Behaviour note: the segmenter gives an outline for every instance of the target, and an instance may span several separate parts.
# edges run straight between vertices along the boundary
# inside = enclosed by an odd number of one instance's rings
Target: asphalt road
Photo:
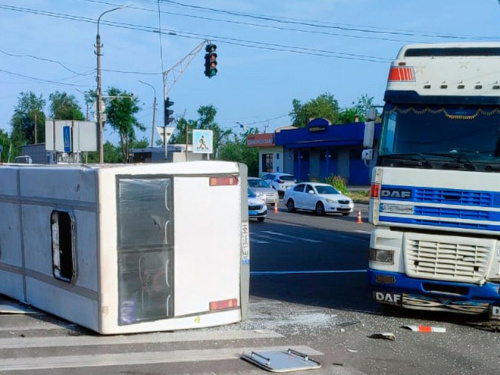
[[[284,350],[291,348],[302,352],[321,364],[321,368],[295,374],[500,374],[500,334],[482,320],[439,314],[404,312],[385,312],[373,302],[366,281],[367,255],[371,225],[367,223],[367,206],[358,206],[354,215],[347,217],[335,216],[317,217],[308,213],[288,213],[282,205],[278,213],[270,212],[265,223],[251,223],[251,289],[249,318],[242,323],[200,330],[103,337],[42,312],[29,315],[0,315],[0,374],[186,374],[266,374],[265,370],[241,359],[239,355],[253,351]],[[444,327],[445,333],[420,333],[401,328],[406,325]],[[381,333],[392,333],[394,340],[369,337]],[[357,223],[357,209],[361,209],[363,222]]]

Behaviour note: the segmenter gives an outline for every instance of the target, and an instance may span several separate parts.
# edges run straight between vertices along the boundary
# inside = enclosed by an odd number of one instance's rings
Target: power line
[[[273,17],[265,15],[232,11],[186,4],[177,1],[165,0],[160,0],[164,3],[176,6],[180,8],[188,8],[196,11],[222,14],[244,18],[256,19],[270,23],[275,23],[287,25],[294,25],[305,26],[316,30],[306,30],[287,27],[280,27],[267,24],[259,24],[239,21],[197,16],[191,14],[172,12],[163,10],[162,13],[179,16],[218,22],[222,22],[249,26],[269,28],[288,31],[294,31],[304,33],[309,33],[352,38],[372,39],[386,41],[401,42],[401,39],[393,39],[377,36],[368,36],[365,34],[372,34],[422,38],[422,37],[460,40],[471,39],[471,38],[485,40],[497,40],[497,37],[471,36],[457,35],[453,34],[431,33],[407,30],[395,30],[373,27],[374,26],[362,27],[357,25],[333,23],[323,22],[315,20],[303,20],[291,18],[285,18]],[[350,35],[346,34],[330,33],[323,31],[318,31],[318,29],[335,29],[350,32],[362,33],[364,35]],[[116,3],[99,0],[79,0],[82,1],[116,6]],[[139,10],[153,12],[150,9],[138,7],[130,7]],[[141,2],[147,4],[158,0],[144,0],[136,2]]]

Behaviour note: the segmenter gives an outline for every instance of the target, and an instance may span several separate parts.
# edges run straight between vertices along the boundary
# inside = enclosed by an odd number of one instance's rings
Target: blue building
[[[331,175],[337,175],[346,179],[349,185],[370,185],[370,169],[366,166],[361,158],[361,154],[363,149],[364,123],[360,122],[338,125],[333,125],[326,119],[318,118],[309,122],[305,128],[288,127],[280,128],[273,134],[258,134],[247,138],[248,147],[259,147],[259,170],[261,175],[270,171],[292,173],[299,181],[316,180],[322,180]],[[377,126],[375,134],[379,134]]]

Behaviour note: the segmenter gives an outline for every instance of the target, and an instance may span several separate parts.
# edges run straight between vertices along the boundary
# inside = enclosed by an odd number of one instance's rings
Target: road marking
[[[273,331],[265,330],[232,330],[230,331],[211,331],[181,332],[157,333],[133,335],[109,336],[75,336],[43,337],[17,338],[0,339],[0,349],[15,349],[76,346],[90,346],[132,344],[154,344],[174,342],[208,341],[225,340],[257,339],[264,338],[279,338],[284,336]]]
[[[111,366],[121,366],[145,364],[174,363],[184,362],[213,361],[239,359],[242,354],[257,350],[262,351],[286,351],[289,347],[251,347],[197,350],[180,350],[160,352],[149,352],[117,353],[88,355],[68,356],[38,357],[20,357],[9,359],[0,359],[0,371],[5,371],[62,368],[77,368]],[[324,355],[322,353],[306,346],[293,346],[292,349],[308,355]]]
[[[271,240],[274,242],[293,243],[297,242],[296,241],[292,241],[276,237],[277,236],[266,235],[259,232],[260,233],[256,233],[250,234],[257,237]]]
[[[266,241],[255,239],[252,238],[252,236],[251,234],[250,241],[251,242],[253,242],[261,244],[268,244],[272,242]]]
[[[288,238],[295,239],[308,242],[317,243],[321,243],[322,241],[305,238],[282,234],[282,233],[270,231],[262,231],[276,236],[280,236]]]
[[[358,270],[315,270],[293,271],[250,271],[250,275],[254,276],[267,275],[277,275],[300,274],[322,274],[345,273],[364,273],[368,271],[365,269]]]

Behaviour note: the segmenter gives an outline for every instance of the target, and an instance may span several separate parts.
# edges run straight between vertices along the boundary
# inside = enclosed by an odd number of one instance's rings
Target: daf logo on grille
[[[412,194],[410,190],[396,189],[382,189],[381,192],[381,197],[388,198],[411,199]]]

